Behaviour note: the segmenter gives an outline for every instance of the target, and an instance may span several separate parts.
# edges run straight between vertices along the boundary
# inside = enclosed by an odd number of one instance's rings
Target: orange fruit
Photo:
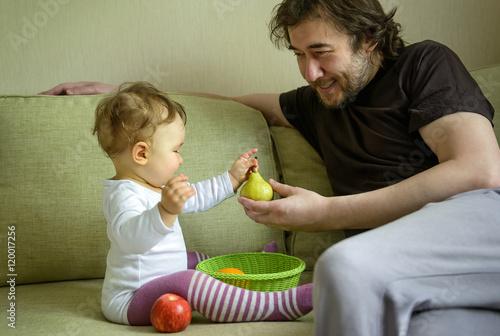
[[[236,268],[226,268],[219,270],[218,273],[222,273],[235,274],[245,274],[244,272]]]

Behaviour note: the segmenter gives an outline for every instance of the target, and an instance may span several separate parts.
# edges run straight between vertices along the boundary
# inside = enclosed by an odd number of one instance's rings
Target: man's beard
[[[330,79],[321,78],[313,82],[310,82],[311,87],[315,90],[318,96],[325,107],[333,109],[341,109],[352,103],[356,100],[358,94],[367,84],[372,77],[375,66],[370,61],[364,52],[361,50],[352,54],[351,62],[345,71],[340,74],[340,78],[328,78]],[[329,94],[323,94],[318,91],[317,88],[332,82],[334,80],[336,81],[335,85],[338,85],[343,94],[336,100],[333,96],[338,94],[337,93]]]

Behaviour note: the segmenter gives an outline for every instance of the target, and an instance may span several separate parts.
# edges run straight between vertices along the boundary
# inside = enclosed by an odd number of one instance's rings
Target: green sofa
[[[113,175],[112,163],[101,151],[91,133],[95,105],[103,96],[0,96],[0,133],[2,148],[0,152],[0,215],[1,221],[0,242],[1,278],[0,287],[0,335],[114,335],[155,333],[154,327],[134,327],[114,324],[105,320],[100,308],[100,299],[108,242],[105,222],[101,208],[101,181]],[[265,179],[274,178],[289,184],[314,190],[323,195],[332,195],[322,161],[298,132],[292,129],[268,126],[259,112],[234,102],[192,95],[171,93],[173,99],[184,105],[187,112],[186,141],[182,151],[184,162],[180,170],[193,182],[205,179],[227,170],[242,152],[257,146],[261,173]],[[212,256],[231,253],[259,251],[272,240],[277,241],[279,252],[291,254],[305,260],[307,267],[301,278],[302,283],[311,282],[314,262],[325,249],[345,237],[342,231],[310,234],[279,231],[255,223],[246,216],[237,196],[206,212],[193,215],[182,215],[180,219],[188,249],[202,252]],[[182,335],[310,335],[314,333],[314,312],[292,322],[213,323],[195,312],[192,322]],[[500,66],[472,71],[488,99],[500,110]]]

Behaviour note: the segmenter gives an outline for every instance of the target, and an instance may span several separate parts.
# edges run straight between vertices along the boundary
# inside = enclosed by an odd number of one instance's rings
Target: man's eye
[[[331,51],[329,50],[325,51],[318,51],[315,53],[319,56],[325,56],[330,55]]]
[[[304,55],[304,53],[294,52],[294,56],[299,57],[303,57]]]

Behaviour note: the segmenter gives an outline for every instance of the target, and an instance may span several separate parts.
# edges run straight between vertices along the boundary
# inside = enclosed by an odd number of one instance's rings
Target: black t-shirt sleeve
[[[407,62],[412,68],[402,80],[405,81],[411,103],[409,107],[410,120],[409,125],[409,132],[413,132],[437,119],[446,115],[461,111],[480,113],[491,121],[494,113],[493,108],[483,95],[479,87],[455,53],[444,45],[430,41],[425,41],[421,53],[416,53],[413,62]]]

